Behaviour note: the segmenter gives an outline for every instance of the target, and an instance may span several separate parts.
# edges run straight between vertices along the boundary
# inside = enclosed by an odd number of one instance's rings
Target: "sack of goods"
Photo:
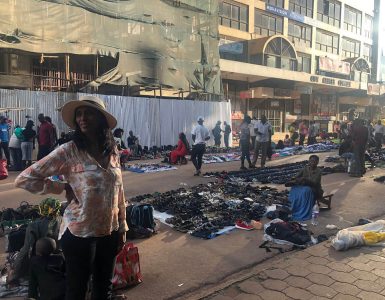
[[[351,227],[341,230],[337,233],[336,237],[332,240],[331,245],[338,251],[343,251],[352,248],[362,246],[385,246],[385,220],[378,220],[374,222],[360,226]]]
[[[112,281],[114,289],[118,289],[125,288],[131,286],[136,285],[142,282],[142,277],[139,258],[138,248],[131,243],[126,243],[123,247],[121,251],[116,258],[116,262],[114,271],[114,275]]]
[[[278,244],[295,246],[304,248],[305,247],[312,243],[311,235],[310,232],[299,223],[295,222],[290,222],[284,221],[280,219],[275,219],[265,225],[265,229],[264,240],[268,242],[272,242]]]
[[[156,226],[153,215],[153,206],[148,204],[132,204],[126,208],[126,218],[129,229],[127,233],[127,238],[133,239],[138,238],[147,238],[151,236],[156,232],[155,228]]]

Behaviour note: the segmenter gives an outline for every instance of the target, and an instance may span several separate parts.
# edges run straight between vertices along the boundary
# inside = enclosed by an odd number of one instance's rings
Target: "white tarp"
[[[117,126],[124,129],[124,139],[127,138],[129,130],[133,130],[134,134],[140,137],[140,143],[144,146],[176,145],[179,132],[185,132],[191,143],[191,129],[196,123],[197,116],[203,116],[206,120],[205,124],[211,133],[217,121],[226,121],[231,125],[231,107],[230,102],[216,102],[185,100],[177,100],[153,98],[128,97],[124,96],[103,95],[97,95],[105,100],[108,110],[117,118],[118,122]],[[9,118],[16,124],[24,126],[27,120],[24,116],[29,115],[34,120],[36,125],[38,125],[37,117],[40,112],[51,117],[58,130],[67,132],[69,130],[62,121],[57,108],[61,106],[67,101],[76,99],[84,94],[79,94],[17,90],[12,90],[0,89],[0,108],[14,107],[33,108],[23,111],[9,111]],[[209,143],[213,145],[213,137]]]

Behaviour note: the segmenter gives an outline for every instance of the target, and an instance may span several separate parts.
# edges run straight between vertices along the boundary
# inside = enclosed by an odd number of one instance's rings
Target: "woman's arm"
[[[67,175],[70,164],[66,154],[66,149],[68,148],[68,144],[64,144],[66,145],[58,148],[52,152],[47,156],[39,161],[35,163],[25,170],[16,178],[15,182],[15,186],[21,188],[28,190],[29,192],[46,194],[50,193],[59,194],[64,190],[64,184],[62,183],[51,181],[48,177],[55,175]]]

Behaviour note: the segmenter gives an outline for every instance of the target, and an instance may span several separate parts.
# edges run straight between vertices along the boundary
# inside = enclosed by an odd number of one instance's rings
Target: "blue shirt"
[[[0,124],[0,141],[3,142],[9,142],[9,141],[8,124]]]

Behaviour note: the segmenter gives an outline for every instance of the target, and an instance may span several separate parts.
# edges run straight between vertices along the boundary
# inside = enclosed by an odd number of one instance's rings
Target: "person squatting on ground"
[[[196,172],[193,176],[198,176],[201,174],[202,158],[205,152],[206,147],[206,143],[210,138],[209,132],[207,128],[203,125],[204,121],[204,118],[200,116],[197,120],[198,125],[197,125],[193,128],[191,133],[192,135],[193,144],[191,154],[191,159],[193,163],[196,170]]]
[[[63,255],[54,253],[56,249],[56,243],[54,239],[47,237],[39,239],[36,243],[36,256],[31,258],[28,297],[33,299],[48,300],[65,300],[65,263]]]
[[[229,139],[231,131],[232,131],[230,126],[225,120],[224,122],[224,140],[225,146],[228,150],[229,146]]]
[[[246,170],[246,168],[244,165],[245,158],[246,159],[249,165],[249,169],[253,167],[250,159],[250,135],[249,124],[251,123],[251,119],[250,117],[246,115],[241,125],[240,126],[240,138],[241,158],[241,165],[240,169],[242,170]]]
[[[9,143],[9,125],[7,122],[7,121],[6,117],[2,116],[0,116],[0,159],[2,159],[2,150],[3,150],[7,161],[7,165],[9,168],[10,164],[10,160]]]
[[[255,167],[260,151],[261,153],[261,167],[264,167],[266,162],[267,150],[269,146],[270,143],[271,145],[271,136],[272,128],[265,115],[262,115],[260,121],[256,123],[255,128],[256,138],[256,142],[254,150],[254,156],[252,164],[253,167]]]
[[[25,128],[22,132],[23,140],[21,143],[22,157],[22,168],[24,169],[32,164],[32,153],[35,146],[35,142],[36,132],[37,131],[33,130],[34,123],[32,120],[28,120],[26,124]]]
[[[178,162],[183,163],[187,163],[187,161],[185,157],[189,152],[190,147],[185,134],[182,131],[179,135],[179,139],[178,141],[177,148],[171,151],[170,156],[170,163],[173,164],[177,164]]]
[[[73,140],[57,148],[43,159],[35,163],[19,175],[16,179],[16,186],[34,193],[60,193],[65,189],[72,189],[74,197],[65,209],[59,235],[66,262],[66,300],[84,300],[90,275],[92,274],[92,299],[105,300],[111,299],[112,293],[112,285],[111,281],[113,274],[115,257],[124,244],[126,232],[128,228],[126,221],[126,206],[118,151],[111,130],[117,125],[117,120],[106,110],[104,102],[99,98],[92,96],[85,96],[77,100],[68,102],[63,106],[61,111],[63,120],[70,128],[74,129]],[[67,183],[53,182],[47,178],[54,175],[63,175]]]
[[[221,143],[222,134],[221,136],[221,134],[222,130],[220,126],[221,125],[221,121],[217,121],[217,122],[212,132],[214,138],[214,142],[216,147],[220,147]]]

